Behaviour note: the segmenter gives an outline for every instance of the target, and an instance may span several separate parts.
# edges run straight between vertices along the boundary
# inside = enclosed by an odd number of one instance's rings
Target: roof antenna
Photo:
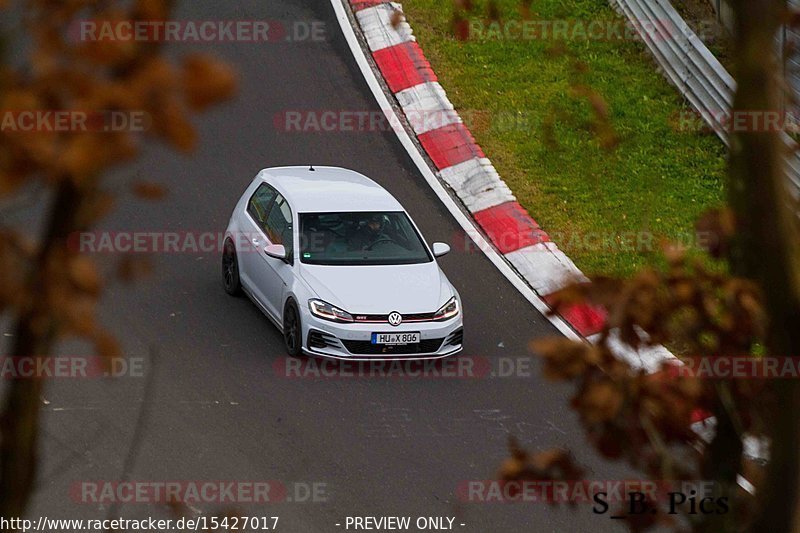
[[[315,170],[313,166],[314,165],[310,165],[309,167],[309,171],[314,172]]]

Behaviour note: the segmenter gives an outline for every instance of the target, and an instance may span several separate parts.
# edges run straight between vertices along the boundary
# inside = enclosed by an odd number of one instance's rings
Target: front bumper
[[[463,333],[463,325],[461,315],[442,322],[415,322],[405,323],[395,327],[385,323],[356,323],[342,324],[320,319],[306,311],[303,322],[303,352],[309,355],[346,360],[415,360],[444,358],[462,351]],[[418,344],[402,345],[391,347],[370,344],[372,333],[403,333],[406,332],[420,332],[420,340]]]

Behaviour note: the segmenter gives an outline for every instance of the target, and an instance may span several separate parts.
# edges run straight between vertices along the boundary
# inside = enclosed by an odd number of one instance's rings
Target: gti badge
[[[397,312],[393,312],[388,315],[388,322],[393,326],[397,326],[401,324],[402,320],[402,315]]]

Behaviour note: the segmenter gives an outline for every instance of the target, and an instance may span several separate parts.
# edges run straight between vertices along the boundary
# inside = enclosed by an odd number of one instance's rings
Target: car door
[[[269,311],[277,320],[282,320],[283,304],[287,288],[292,282],[294,259],[294,230],[292,210],[285,198],[278,193],[271,205],[265,224],[265,230],[269,244],[282,244],[286,250],[286,261],[267,256],[263,251],[258,256],[263,263],[261,274],[263,274],[262,285],[266,300],[265,303]]]
[[[268,243],[266,228],[267,215],[274,201],[278,194],[276,190],[266,183],[262,183],[255,190],[248,202],[245,214],[242,218],[242,230],[243,234],[240,238],[243,242],[242,249],[239,255],[240,269],[240,276],[244,284],[251,294],[264,309],[268,308],[264,291],[263,273],[264,263],[260,256],[264,254],[264,248]]]

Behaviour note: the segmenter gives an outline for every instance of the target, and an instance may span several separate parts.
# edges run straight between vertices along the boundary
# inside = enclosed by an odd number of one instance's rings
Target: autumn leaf
[[[492,22],[496,22],[500,21],[500,10],[496,1],[497,0],[489,0],[487,3],[487,16],[488,20]]]
[[[149,258],[136,255],[125,255],[120,261],[117,268],[117,277],[122,281],[129,283],[145,277],[151,273],[153,269],[152,264]]]
[[[530,6],[531,8],[531,0],[521,0],[519,4],[519,13],[522,20],[530,20],[532,16]]]
[[[63,321],[62,326],[62,333],[68,333],[75,336],[82,337],[89,337],[95,334],[97,327],[95,315],[96,309],[96,298],[85,295],[78,296],[61,293],[61,298],[55,299],[51,299],[53,309],[59,311]]]
[[[474,9],[474,5],[472,0],[454,0],[454,5],[457,10],[464,10],[468,12],[472,11]]]
[[[70,279],[77,289],[81,291],[95,296],[99,294],[102,284],[95,263],[86,256],[75,256],[70,259],[68,269]]]
[[[611,122],[611,116],[607,101],[601,94],[587,85],[577,84],[572,89],[574,94],[585,98],[588,102],[593,113],[594,118],[592,125],[595,134],[601,147],[606,150],[613,150],[620,142],[615,130]]]
[[[396,29],[405,21],[405,18],[402,11],[398,9],[394,9],[390,18],[390,23],[393,28]]]
[[[140,198],[153,201],[162,200],[167,194],[167,189],[160,184],[143,181],[137,181],[132,186],[132,190],[135,195]]]
[[[576,480],[581,478],[584,473],[583,469],[573,461],[572,455],[568,451],[558,448],[532,453],[524,451],[515,437],[511,436],[508,442],[510,457],[504,461],[498,474],[499,479],[506,481],[527,480]]]
[[[93,175],[106,165],[108,154],[103,148],[103,142],[97,135],[89,133],[70,136],[58,160],[58,166],[64,170],[76,183],[80,183],[88,177]]]
[[[117,340],[107,332],[99,331],[94,334],[93,341],[94,347],[96,355],[109,359],[122,357],[122,350]]]
[[[463,41],[467,41],[470,37],[470,25],[468,20],[460,14],[456,12],[453,16],[451,23],[452,31],[455,36],[457,40]]]
[[[716,258],[726,257],[730,249],[731,242],[736,230],[735,218],[731,209],[712,209],[703,213],[696,223],[695,227],[699,236],[701,236],[709,254]]]
[[[165,0],[137,0],[133,9],[133,17],[142,20],[163,20],[167,18],[169,14],[167,3]]]
[[[213,105],[217,104],[232,97],[237,87],[237,80],[233,69],[226,64],[209,56],[201,55],[195,55],[184,59],[183,84],[188,104],[193,110],[202,111]]]
[[[180,86],[180,78],[177,70],[171,63],[160,57],[150,57],[142,60],[142,62],[130,76],[131,89],[137,92],[143,97],[150,98],[177,90]],[[160,108],[156,107],[153,111],[157,112]]]
[[[154,120],[154,128],[163,138],[177,149],[184,152],[189,152],[195,148],[197,141],[197,134],[193,126],[189,121],[187,111],[178,100],[174,98],[170,98],[163,102],[161,112]]]
[[[595,423],[606,422],[614,418],[620,411],[624,402],[624,396],[621,390],[612,382],[606,380],[604,381],[590,383],[581,391],[574,401],[574,405],[584,419],[589,423]]]
[[[530,344],[531,350],[541,355],[544,360],[543,374],[546,378],[556,381],[568,380],[582,375],[588,367],[599,361],[599,354],[595,347],[585,342],[574,341],[566,338],[549,338],[535,341]]]

